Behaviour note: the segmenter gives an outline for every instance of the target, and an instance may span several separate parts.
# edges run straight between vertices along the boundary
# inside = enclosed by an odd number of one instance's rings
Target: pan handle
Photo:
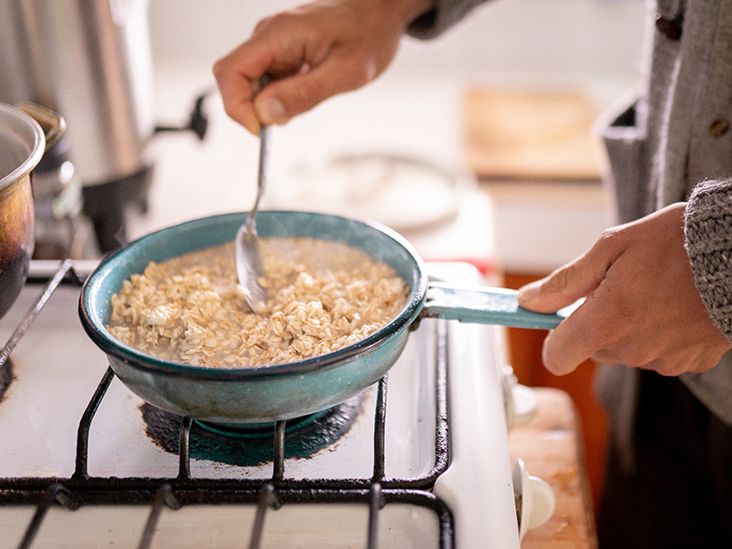
[[[517,298],[518,292],[510,289],[475,286],[476,287],[460,287],[444,283],[430,282],[427,291],[422,316],[430,318],[440,318],[471,323],[489,324],[513,327],[540,329],[553,329],[570,314],[575,306],[571,306],[560,311],[556,314],[548,314],[529,311],[519,306]]]
[[[59,141],[66,131],[66,123],[64,118],[53,110],[31,102],[25,102],[16,106],[33,118],[41,127],[44,133],[45,139],[45,150],[48,150]]]

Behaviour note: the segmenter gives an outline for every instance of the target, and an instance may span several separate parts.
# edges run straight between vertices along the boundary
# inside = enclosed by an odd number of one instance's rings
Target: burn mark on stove
[[[15,378],[13,375],[13,366],[12,362],[9,357],[6,362],[0,365],[0,403],[4,400],[7,390],[12,382]]]
[[[190,457],[240,466],[255,466],[273,461],[274,424],[243,428],[204,423],[193,420],[190,435]],[[337,443],[350,429],[363,408],[363,397],[358,395],[324,412],[287,421],[285,439],[285,458],[307,458],[324,449],[333,449]],[[139,406],[147,434],[160,448],[169,453],[178,454],[181,417],[146,404]]]

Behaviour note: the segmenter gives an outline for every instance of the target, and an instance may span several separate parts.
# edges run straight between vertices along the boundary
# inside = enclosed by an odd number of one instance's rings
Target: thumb
[[[547,313],[556,311],[575,302],[582,297],[586,296],[599,286],[610,267],[622,252],[622,248],[616,243],[617,238],[602,238],[587,252],[573,261],[561,267],[542,279],[528,284],[519,289],[518,299],[520,306],[534,311]]]
[[[274,81],[257,95],[254,104],[258,119],[264,124],[283,124],[293,117],[309,110],[324,100],[336,94],[355,89],[365,84],[376,76],[375,64],[366,59],[359,64],[343,52],[332,52],[322,63],[306,71]]]

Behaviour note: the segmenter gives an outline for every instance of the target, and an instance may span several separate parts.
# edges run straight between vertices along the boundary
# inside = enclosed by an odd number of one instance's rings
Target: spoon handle
[[[267,126],[260,127],[260,140],[259,163],[257,187],[257,192],[254,204],[247,219],[247,230],[252,234],[256,234],[256,225],[255,218],[266,184],[267,163],[268,159],[267,138],[269,131]]]
[[[247,218],[246,225],[247,231],[256,236],[256,223],[255,218],[266,184],[266,179],[268,159],[268,144],[269,126],[265,125],[261,125],[259,134],[260,140],[259,161],[257,187],[257,192],[254,204],[250,214]],[[260,80],[259,93],[270,82],[270,78],[265,74]]]

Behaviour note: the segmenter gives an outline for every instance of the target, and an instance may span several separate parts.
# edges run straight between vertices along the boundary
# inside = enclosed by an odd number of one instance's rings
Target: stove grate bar
[[[449,352],[447,332],[448,328],[446,321],[439,321],[435,328],[437,333],[436,344],[436,364],[435,373],[436,395],[435,444],[435,462],[433,468],[425,477],[431,480],[432,486],[440,475],[446,471],[449,465],[451,456],[449,437],[449,414],[448,405],[449,383]]]
[[[91,423],[97,411],[99,406],[107,391],[114,376],[112,369],[108,367],[104,375],[87,406],[78,427],[77,438],[76,456],[74,478],[80,478],[84,479],[88,478],[88,452],[89,434]]]
[[[284,467],[286,420],[276,421],[275,426],[273,456],[273,482],[278,483],[284,479]]]
[[[126,485],[111,489],[107,486],[90,488],[73,487],[72,481],[63,484],[58,483],[72,499],[74,507],[93,505],[147,505],[151,503],[158,489],[164,484],[169,483],[177,501],[182,505],[199,504],[203,505],[214,504],[257,503],[264,485],[272,483],[268,481],[260,482],[258,487],[220,486],[201,486],[196,482],[182,486],[172,481],[167,483],[165,479],[140,479],[149,481],[146,487]],[[363,487],[315,487],[308,483],[301,483],[297,488],[276,486],[277,494],[280,503],[325,503],[358,502],[369,504],[370,484]],[[386,488],[382,485],[381,490],[384,504],[397,502],[416,503],[410,500],[401,501],[408,494],[415,494],[426,497],[435,498],[434,494],[426,490],[416,489]],[[12,494],[4,493],[10,497],[0,499],[2,505],[26,505],[38,502],[47,492],[27,491]],[[47,488],[52,491],[56,485]]]
[[[264,529],[264,523],[266,515],[268,509],[272,509],[276,510],[281,507],[281,503],[277,495],[273,484],[267,483],[261,490],[257,503],[257,508],[252,528],[252,532],[250,538],[249,549],[259,549],[261,545],[262,534]]]
[[[38,505],[18,547],[20,549],[26,549],[30,548],[41,527],[43,522],[50,507],[55,501],[72,509],[76,508],[72,504],[71,494],[65,487],[59,484],[54,484],[45,491]]]
[[[36,477],[8,478],[0,478],[0,505],[26,504],[30,501],[34,501],[52,484],[61,483],[70,490],[81,495],[88,494],[96,494],[106,491],[119,491],[123,494],[153,492],[163,483],[170,483],[174,490],[194,490],[199,489],[213,491],[260,490],[263,482],[271,482],[271,480],[240,478],[190,478],[186,479],[159,477],[97,477],[89,476],[66,478],[49,477],[43,478]],[[366,478],[332,479],[322,478],[308,478],[304,479],[284,479],[275,483],[278,489],[297,490],[368,490],[372,481]],[[421,489],[428,490],[432,487],[422,488],[414,485],[411,479],[385,479],[380,483],[384,489]],[[116,503],[136,503],[135,499],[129,502],[121,498]],[[84,503],[93,502],[95,497],[88,498],[84,496]]]
[[[82,282],[72,267],[72,262],[67,259],[62,262],[59,268],[45,287],[43,291],[30,308],[0,352],[0,368],[4,367],[8,359],[22,337],[23,337],[55,291],[64,279],[69,279],[81,286]]]
[[[178,510],[181,506],[172,491],[171,485],[166,483],[159,488],[154,497],[152,507],[144,528],[139,545],[139,549],[148,549],[151,545],[155,532],[155,530],[164,506],[174,510]]]
[[[368,528],[367,549],[377,549],[378,527],[378,512],[384,505],[382,494],[381,486],[378,482],[374,482],[371,486],[369,492],[369,517]]]
[[[378,383],[377,398],[374,423],[374,436],[373,440],[374,446],[373,481],[376,482],[383,480],[385,475],[385,426],[387,398],[387,390],[388,376],[384,376]]]
[[[191,479],[190,468],[190,434],[192,423],[192,418],[188,417],[182,417],[179,438],[179,468],[178,479]]]

